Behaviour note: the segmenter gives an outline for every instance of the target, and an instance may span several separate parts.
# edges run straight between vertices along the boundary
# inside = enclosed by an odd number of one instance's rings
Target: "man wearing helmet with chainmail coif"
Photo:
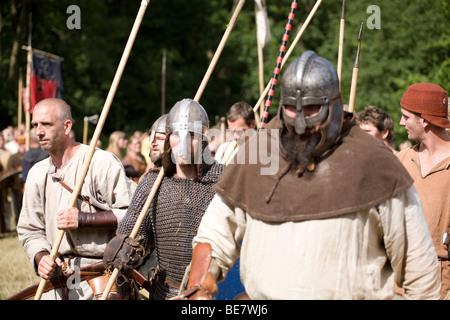
[[[405,297],[412,299],[438,299],[440,286],[438,262],[417,193],[412,186],[412,180],[394,154],[355,125],[353,114],[343,111],[337,74],[331,63],[308,50],[288,66],[281,80],[281,96],[278,116],[267,124],[257,135],[261,139],[266,137],[267,149],[279,153],[279,170],[273,175],[261,175],[262,161],[252,165],[247,154],[245,164],[229,165],[214,188],[217,192],[205,214],[193,242],[193,256],[188,286],[182,297],[190,299],[212,298],[217,290],[216,282],[222,280],[235,260],[240,256],[241,280],[250,299],[391,299],[395,296],[394,281],[406,289]]]
[[[224,166],[215,162],[212,158],[202,159],[202,155],[209,155],[206,149],[208,142],[204,135],[209,126],[208,116],[203,107],[197,102],[190,99],[183,99],[175,104],[168,114],[166,119],[167,139],[165,143],[162,164],[165,174],[136,237],[134,240],[127,237],[131,232],[154,183],[157,177],[159,169],[152,170],[140,181],[126,215],[117,228],[118,235],[109,243],[104,256],[104,262],[120,268],[126,265],[125,270],[120,270],[126,274],[132,269],[138,266],[142,257],[150,248],[153,241],[157,252],[158,266],[151,293],[150,299],[168,299],[177,295],[187,267],[191,261],[192,249],[192,239],[195,234],[204,213],[215,192],[212,188],[217,181],[223,170]],[[124,262],[121,258],[125,252],[133,252],[132,258]]]

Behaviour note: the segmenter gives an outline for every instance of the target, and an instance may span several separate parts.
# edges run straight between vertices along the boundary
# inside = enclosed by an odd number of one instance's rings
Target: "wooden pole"
[[[221,117],[220,119],[220,123],[221,139],[221,143],[225,143],[226,139],[226,119],[225,117]]]
[[[83,138],[82,142],[83,144],[87,144],[88,127],[88,117],[85,116],[83,120],[84,125],[83,130]]]
[[[259,80],[259,86],[260,93],[261,95],[264,91],[264,74],[263,53],[263,49],[260,44],[258,40],[257,42],[258,56]],[[259,127],[260,117],[261,119],[264,107],[264,103],[262,101],[259,108],[259,112],[255,111],[255,118],[257,127]]]
[[[359,69],[359,60],[361,44],[362,35],[363,27],[363,23],[361,23],[361,24],[358,41],[358,46],[357,53],[353,70],[352,78],[351,87],[348,110],[346,111],[353,113],[354,109],[356,93],[357,82]]]
[[[68,208],[74,207],[89,167],[97,143],[99,139],[100,135],[119,83],[136,37],[139,28],[149,1],[150,0],[142,0],[138,14],[136,18],[121,59],[111,87],[101,113],[99,121],[97,125],[87,153],[86,153],[82,168],[77,179],[77,184],[72,193],[72,196],[69,202]],[[54,242],[50,256],[54,261],[61,243],[65,234],[64,230],[60,230],[57,237]],[[46,283],[46,279],[41,279],[38,289],[35,296],[35,300],[39,300],[41,297]]]
[[[255,0],[255,13],[256,33],[257,47],[258,59],[259,81],[259,86],[260,94],[262,94],[264,90],[264,76],[263,49],[265,45],[270,39],[270,29],[268,20],[267,13],[266,5],[264,0]],[[259,120],[262,116],[264,105],[265,104],[261,103],[259,113],[255,113],[255,121],[258,128],[259,126]]]
[[[21,135],[25,133],[21,131],[22,119],[23,100],[22,94],[23,96],[23,84],[22,73],[22,69],[21,67],[19,71],[18,90],[18,118],[17,125],[19,132],[20,136]]]
[[[162,60],[162,73],[161,80],[162,78],[161,91],[161,115],[164,115],[165,113],[165,103],[166,75],[166,57],[167,55],[165,50],[164,49]]]
[[[299,30],[297,34],[285,55],[281,65],[280,71],[282,69],[290,55],[306,29],[322,1],[323,0],[317,0],[315,5],[311,11],[307,18]],[[258,109],[262,101],[263,101],[269,90],[271,81],[269,81],[266,86],[258,101],[257,102],[254,107],[254,111]]]
[[[28,45],[29,49],[27,52],[27,60],[26,81],[25,104],[25,124],[26,150],[29,150],[30,138],[30,113],[31,105],[30,107],[31,89],[31,75],[32,53],[32,15],[30,12],[29,17],[29,24]]]
[[[343,0],[342,5],[341,17],[340,22],[340,29],[339,44],[338,57],[337,70],[339,81],[339,87],[341,90],[341,80],[342,66],[343,48],[344,38],[345,18],[345,0]]]
[[[288,16],[288,20],[285,26],[285,31],[283,34],[281,43],[275,66],[272,75],[270,83],[270,88],[265,102],[263,114],[261,118],[259,128],[263,127],[268,121],[269,113],[269,109],[271,105],[274,92],[281,69],[281,65],[283,61],[286,52],[287,44],[295,15],[295,12],[298,5],[298,0],[293,0],[290,7],[290,11]]]
[[[213,58],[201,83],[196,95],[193,100],[198,102],[201,96],[213,70],[214,69],[219,57],[236,21],[239,14],[246,0],[240,0],[236,7],[231,19],[225,32],[213,57]]]
[[[198,102],[201,96],[213,70],[221,53],[230,33],[241,10],[246,0],[240,0],[236,8],[228,26],[223,37],[215,54],[196,94],[193,100]],[[140,227],[144,219],[152,201],[157,191],[164,176],[164,170],[162,166],[152,187],[149,195],[147,198],[129,237],[131,238],[135,238]],[[109,294],[113,285],[119,273],[119,269],[115,268],[112,273],[105,288],[100,300],[105,300]]]
[[[32,52],[39,53],[37,54],[45,55],[49,57],[57,60],[64,61],[64,58],[48,52],[41,50],[33,48],[32,47]],[[22,46],[21,49],[25,50],[29,50],[30,46]]]

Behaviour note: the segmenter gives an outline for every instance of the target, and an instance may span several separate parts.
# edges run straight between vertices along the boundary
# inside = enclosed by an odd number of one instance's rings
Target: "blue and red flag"
[[[62,98],[62,96],[64,89],[61,66],[61,60],[59,60],[43,54],[33,52],[32,57],[32,63],[30,81],[30,113],[32,113],[35,105],[40,101],[47,98]]]

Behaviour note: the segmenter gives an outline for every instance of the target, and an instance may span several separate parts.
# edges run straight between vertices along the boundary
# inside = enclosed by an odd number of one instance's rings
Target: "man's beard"
[[[150,159],[153,164],[157,167],[160,167],[162,164],[163,153],[161,152],[150,152]]]
[[[307,134],[299,135],[292,131],[284,130],[281,137],[281,142],[283,147],[285,151],[285,156],[286,160],[290,163],[293,168],[297,169],[297,173],[299,174],[303,173],[305,169],[308,165],[312,157],[314,150],[321,140],[321,136],[320,132],[315,132],[311,134]]]

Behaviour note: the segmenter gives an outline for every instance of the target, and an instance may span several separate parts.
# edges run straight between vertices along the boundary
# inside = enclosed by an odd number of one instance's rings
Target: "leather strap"
[[[101,209],[92,204],[89,200],[89,198],[88,196],[84,196],[80,194],[78,194],[77,198],[91,206],[95,208],[95,210],[100,211],[104,211],[104,209]],[[66,184],[60,179],[58,179],[58,181],[69,193],[73,193],[73,190]]]
[[[151,284],[148,280],[147,278],[146,278],[139,272],[135,269],[132,270],[132,275],[137,284],[141,287],[145,289],[149,292],[151,291]]]
[[[117,229],[117,219],[111,210],[106,211],[94,205],[89,201],[89,197],[78,194],[77,198],[84,202],[93,207],[98,212],[91,213],[79,211],[78,222],[78,228],[96,228]],[[72,189],[59,178],[58,181],[65,189],[71,193],[73,193]]]
[[[158,276],[160,280],[169,286],[176,289],[179,289],[181,284],[180,282],[176,281],[164,276]]]

